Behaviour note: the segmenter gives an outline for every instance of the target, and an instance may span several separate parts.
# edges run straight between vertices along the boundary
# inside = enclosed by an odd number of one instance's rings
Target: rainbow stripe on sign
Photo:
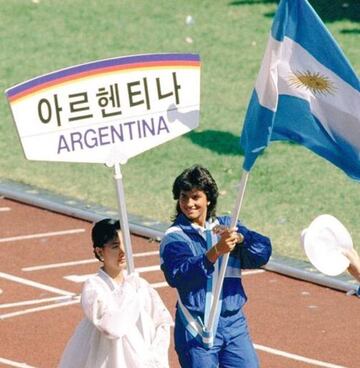
[[[25,97],[54,86],[80,79],[115,72],[128,71],[132,69],[164,68],[169,67],[200,67],[200,57],[196,54],[147,54],[145,55],[139,55],[107,59],[79,65],[56,71],[24,82],[6,90],[6,95],[10,103],[14,103]]]

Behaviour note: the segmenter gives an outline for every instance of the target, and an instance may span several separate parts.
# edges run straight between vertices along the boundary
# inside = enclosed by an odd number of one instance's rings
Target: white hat
[[[342,253],[342,249],[349,249],[353,248],[352,237],[342,223],[333,216],[326,214],[317,217],[312,221],[308,228],[304,229],[301,234],[301,243],[308,258],[314,267],[324,274],[331,276],[339,275],[347,269],[349,265],[349,261]]]

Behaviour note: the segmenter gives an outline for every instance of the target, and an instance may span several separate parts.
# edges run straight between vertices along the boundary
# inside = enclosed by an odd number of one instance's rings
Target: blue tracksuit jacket
[[[191,312],[202,317],[204,312],[207,278],[211,277],[215,267],[207,258],[205,254],[207,250],[206,241],[199,232],[184,215],[180,214],[166,233],[160,245],[161,268],[169,285],[176,288],[185,307]],[[250,230],[238,223],[237,229],[244,237],[244,242],[236,247],[230,254],[223,285],[221,316],[231,315],[239,311],[247,300],[241,281],[241,269],[252,269],[261,267],[267,263],[271,254],[271,243],[269,238]],[[230,226],[230,216],[216,217],[219,224]]]

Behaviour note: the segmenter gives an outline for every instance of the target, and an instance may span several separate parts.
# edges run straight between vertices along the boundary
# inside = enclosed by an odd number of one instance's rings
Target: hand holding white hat
[[[347,258],[349,260],[350,264],[348,268],[348,272],[357,280],[360,282],[360,257],[358,253],[357,253],[355,249],[343,249],[342,252]]]
[[[343,251],[353,249],[353,245],[351,236],[343,224],[333,216],[326,214],[317,217],[312,221],[308,228],[303,230],[301,234],[301,242],[305,252],[310,262],[321,272],[330,276],[335,276],[340,274],[348,268],[350,263],[349,259],[344,255]]]

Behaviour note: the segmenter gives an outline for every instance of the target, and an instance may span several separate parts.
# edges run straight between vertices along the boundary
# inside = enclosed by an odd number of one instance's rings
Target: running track
[[[96,272],[99,263],[93,258],[89,236],[92,223],[23,204],[6,198],[0,198],[0,367],[24,367],[49,368],[56,367],[64,347],[75,327],[82,317],[82,312],[78,302],[83,280],[88,275]],[[249,322],[251,333],[263,368],[343,367],[360,368],[359,350],[360,344],[360,299],[345,293],[264,270],[245,272],[243,278],[249,299],[245,309]],[[158,242],[132,235],[132,243],[135,265],[141,275],[157,289],[170,311],[174,312],[175,292],[167,286],[159,269]],[[172,344],[169,355],[172,368],[179,368]]]

